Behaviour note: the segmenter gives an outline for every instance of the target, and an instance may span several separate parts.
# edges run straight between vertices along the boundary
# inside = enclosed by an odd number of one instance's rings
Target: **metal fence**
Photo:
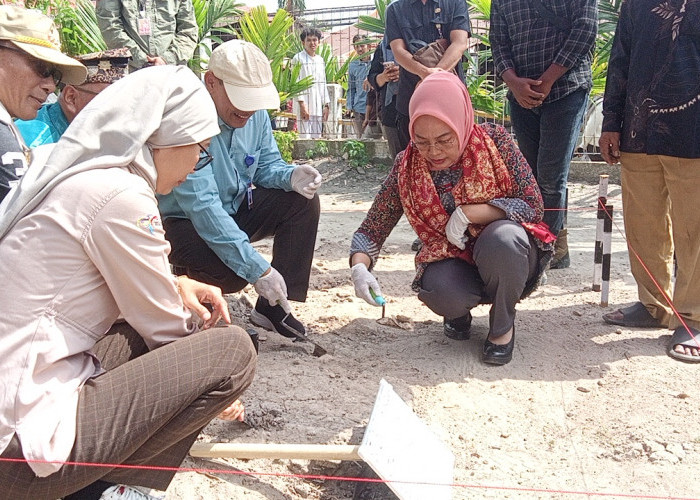
[[[307,10],[296,15],[296,28],[315,27],[324,33],[322,42],[330,45],[334,54],[341,63],[354,55],[353,37],[358,34],[366,35],[370,39],[379,40],[381,35],[360,31],[355,25],[361,15],[369,16],[376,15],[375,5],[371,4],[353,6]],[[599,96],[590,101],[581,129],[581,134],[575,153],[576,159],[599,159],[597,147],[602,119],[601,108],[601,100]],[[333,98],[338,101],[332,104],[329,120],[324,124],[324,134],[330,138],[356,138],[351,120],[343,111],[345,103],[345,97],[340,89],[334,86],[332,90]],[[494,86],[501,85],[502,81],[494,81],[495,77],[491,72],[493,65],[488,62],[479,65],[469,64],[466,71],[476,76],[486,74]],[[496,118],[485,113],[478,113],[478,120],[496,122],[510,129],[510,124],[507,117]],[[486,21],[472,20],[472,33],[488,36],[488,25]],[[479,45],[478,37],[473,37],[470,51],[472,61],[478,61],[477,53],[485,48]],[[292,118],[291,113],[286,113],[279,122],[284,125],[286,120]],[[507,107],[507,101],[504,97],[501,104]],[[376,138],[376,130],[373,130],[371,136]]]

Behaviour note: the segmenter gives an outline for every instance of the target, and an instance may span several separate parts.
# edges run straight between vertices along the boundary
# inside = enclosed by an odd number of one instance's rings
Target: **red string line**
[[[680,497],[649,495],[562,490],[554,490],[539,488],[531,488],[455,483],[440,483],[394,480],[386,480],[374,478],[361,478],[342,476],[330,476],[314,474],[299,474],[219,469],[210,469],[158,466],[97,463],[84,462],[33,460],[29,460],[22,458],[0,458],[0,462],[57,464],[82,467],[94,467],[116,469],[127,469],[175,472],[191,472],[203,474],[223,474],[253,476],[267,476],[311,480],[335,481],[377,483],[389,483],[419,485],[442,486],[489,490],[501,490],[527,492],[534,492],[550,494],[560,494],[590,496],[634,498],[660,500],[700,500],[698,497]]]

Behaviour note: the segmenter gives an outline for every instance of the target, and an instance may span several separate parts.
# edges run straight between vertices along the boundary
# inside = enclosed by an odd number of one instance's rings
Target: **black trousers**
[[[253,202],[251,210],[244,201],[233,219],[240,229],[244,231],[253,243],[267,237],[274,237],[272,266],[284,277],[288,290],[289,300],[305,301],[307,293],[320,212],[320,203],[317,194],[311,201],[297,193],[257,187],[253,192]],[[225,294],[242,290],[249,283],[224,263],[198,234],[189,219],[167,218],[164,222],[166,238],[171,244],[170,262],[179,274],[183,272],[193,279],[220,287]]]

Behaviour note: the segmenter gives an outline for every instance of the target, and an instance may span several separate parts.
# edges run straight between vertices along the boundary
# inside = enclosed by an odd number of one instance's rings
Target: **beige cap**
[[[87,75],[87,70],[84,65],[61,52],[58,32],[51,19],[38,11],[26,9],[15,5],[0,5],[0,40],[9,40],[16,46],[36,58],[50,63],[58,67],[63,76],[62,81],[69,84],[77,85],[83,83]]]
[[[223,81],[226,92],[233,106],[241,111],[254,111],[262,109],[274,109],[280,106],[279,94],[272,81],[272,73],[268,59],[262,51],[255,45],[249,42],[241,40],[231,40],[220,45],[212,52],[208,68],[215,76]]]

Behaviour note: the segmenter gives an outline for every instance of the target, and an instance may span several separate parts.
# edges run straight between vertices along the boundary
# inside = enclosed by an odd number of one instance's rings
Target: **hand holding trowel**
[[[351,275],[355,290],[356,296],[363,299],[371,305],[382,307],[382,318],[385,318],[385,309],[386,301],[382,294],[378,281],[369,271],[365,263],[360,262],[352,266],[351,271]]]

